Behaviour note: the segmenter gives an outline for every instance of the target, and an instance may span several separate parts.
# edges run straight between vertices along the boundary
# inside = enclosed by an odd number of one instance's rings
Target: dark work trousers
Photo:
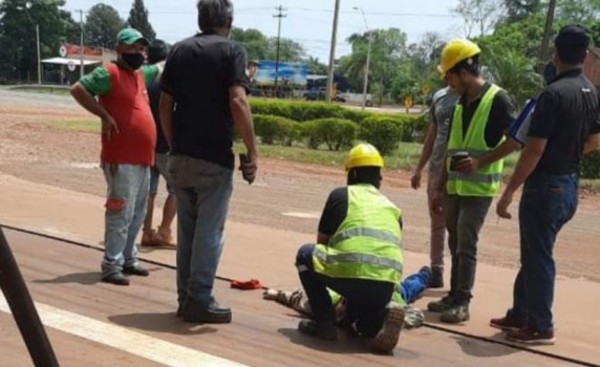
[[[335,324],[335,312],[330,295],[327,289],[328,288],[343,296],[346,302],[346,314],[342,323],[347,324],[356,323],[356,329],[363,337],[374,337],[382,327],[386,314],[386,307],[390,301],[394,291],[395,283],[360,279],[340,278],[332,278],[315,272],[312,257],[314,245],[305,245],[299,249],[296,260],[296,266],[299,272],[299,276],[313,313],[313,318],[320,322]]]
[[[556,271],[553,256],[553,250],[557,235],[561,229],[575,214],[578,203],[578,177],[574,175],[557,175],[533,174],[525,183],[520,203],[519,212],[521,264],[514,286],[514,306],[509,312],[510,317],[529,322],[529,326],[540,332],[546,332],[553,329],[552,314],[551,308],[553,303]]]
[[[445,217],[448,236],[449,247],[452,259],[450,296],[454,299],[457,304],[468,304],[472,297],[472,290],[475,280],[477,260],[477,245],[480,232],[492,201],[492,197],[471,197],[455,195],[447,195],[445,202]]]

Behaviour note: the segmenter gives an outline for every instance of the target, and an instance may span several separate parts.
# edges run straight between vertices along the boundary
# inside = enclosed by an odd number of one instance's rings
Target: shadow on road
[[[201,325],[186,323],[176,317],[175,313],[140,313],[108,316],[109,320],[121,326],[147,331],[166,333],[181,335],[203,335],[216,333],[218,329]]]
[[[33,283],[48,284],[60,284],[75,283],[85,285],[94,285],[100,282],[101,278],[101,272],[82,272],[80,273],[75,273],[59,276],[53,279],[44,279],[34,280]]]
[[[355,338],[340,330],[338,341],[323,341],[301,334],[298,330],[289,328],[282,328],[277,331],[288,338],[293,344],[302,345],[308,348],[330,353],[347,354],[371,354],[369,346],[369,340]],[[401,339],[398,346],[394,351],[394,358],[405,360],[414,360],[420,358],[418,353],[401,348]],[[381,356],[385,358],[389,356]]]

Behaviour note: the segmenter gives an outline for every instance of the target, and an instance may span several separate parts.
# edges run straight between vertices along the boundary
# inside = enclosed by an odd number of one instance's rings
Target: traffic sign
[[[62,45],[59,50],[59,53],[61,57],[66,57],[68,53],[67,47],[64,45]]]
[[[77,67],[74,61],[69,61],[67,65],[69,71],[73,72],[74,71],[75,71]]]
[[[422,86],[421,91],[423,95],[428,95],[430,92],[430,87],[426,84]]]

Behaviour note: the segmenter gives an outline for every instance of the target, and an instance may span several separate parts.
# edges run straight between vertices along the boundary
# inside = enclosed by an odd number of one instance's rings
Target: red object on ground
[[[262,289],[262,285],[259,280],[253,279],[244,282],[240,281],[236,281],[236,280],[231,281],[231,288],[243,290],[251,290]]]

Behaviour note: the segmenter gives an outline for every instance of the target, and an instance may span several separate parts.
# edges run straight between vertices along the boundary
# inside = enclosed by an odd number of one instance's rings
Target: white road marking
[[[53,307],[42,303],[36,303],[36,307],[44,325],[51,328],[114,348],[166,366],[179,367],[199,366],[208,367],[247,367],[245,365],[179,345],[156,338],[109,323],[100,321]],[[0,311],[11,314],[11,312],[4,296],[0,293]]]
[[[284,216],[293,217],[305,219],[317,219],[321,216],[317,213],[313,213],[295,212],[285,212],[281,214]]]

